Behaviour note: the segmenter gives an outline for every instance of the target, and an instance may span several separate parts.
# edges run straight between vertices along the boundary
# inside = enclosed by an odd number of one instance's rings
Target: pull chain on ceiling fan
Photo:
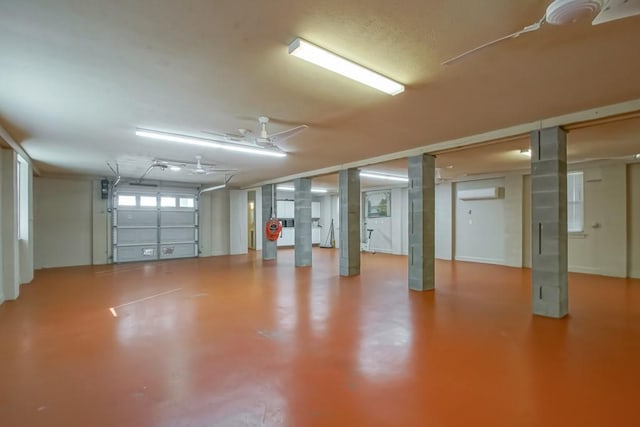
[[[547,8],[543,17],[538,21],[515,32],[486,43],[453,57],[442,63],[442,65],[451,65],[481,50],[507,40],[516,38],[521,35],[539,30],[545,23],[558,26],[571,24],[586,19],[592,19],[592,26],[640,14],[640,0],[554,0]]]

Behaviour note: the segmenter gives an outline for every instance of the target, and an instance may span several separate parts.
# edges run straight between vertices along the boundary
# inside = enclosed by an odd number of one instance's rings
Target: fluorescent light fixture
[[[171,165],[170,167],[169,165],[169,169],[172,171],[176,172],[181,170],[181,167],[175,165]]]
[[[220,189],[222,189],[226,187],[226,184],[220,184],[222,185],[218,185],[210,187],[205,188],[201,190],[200,189],[200,194],[203,193],[213,191]]]
[[[277,190],[284,191],[295,191],[295,189],[294,187],[284,186],[277,186]],[[314,193],[327,193],[328,191],[329,190],[317,188],[311,188],[311,192]]]
[[[396,95],[403,92],[405,88],[403,85],[377,73],[308,42],[297,37],[289,46],[288,50],[290,54],[324,68],[374,88],[391,95]]]
[[[409,182],[409,177],[390,175],[377,173],[367,172],[362,171],[361,173],[360,171],[360,177],[364,177],[369,178],[387,180],[391,181],[404,182]]]
[[[531,157],[531,149],[529,148],[524,148],[526,149],[522,149],[519,151],[521,155],[528,156],[526,157]]]
[[[225,150],[253,154],[277,157],[285,157],[286,153],[258,147],[253,147],[243,146],[236,144],[221,142],[209,139],[158,131],[143,129],[136,129],[136,136],[144,137],[172,142],[177,142],[187,144],[207,147],[212,148],[219,148]]]

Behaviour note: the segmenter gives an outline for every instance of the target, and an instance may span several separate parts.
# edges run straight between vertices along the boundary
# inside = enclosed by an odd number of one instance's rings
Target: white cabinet
[[[277,246],[294,246],[295,244],[295,229],[290,227],[286,228],[283,228],[281,232],[280,236],[277,242]]]
[[[312,230],[312,244],[320,244],[321,242],[321,230],[323,230],[319,227],[313,227]]]
[[[285,200],[277,200],[277,218],[294,218],[295,209],[293,201]]]
[[[320,218],[320,202],[312,202],[311,210],[312,214],[312,218]]]

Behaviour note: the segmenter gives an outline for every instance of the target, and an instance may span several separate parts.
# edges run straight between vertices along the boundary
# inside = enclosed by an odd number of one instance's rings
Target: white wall
[[[462,200],[458,198],[459,191],[465,190],[495,187],[505,188],[505,179],[501,178],[455,183],[455,259],[459,260],[495,264],[505,264],[505,198],[482,200]]]
[[[451,182],[443,182],[435,186],[435,257],[439,259],[449,260],[453,260],[453,226],[454,222],[453,185]]]
[[[92,185],[91,214],[92,222],[92,264],[97,265],[101,265],[109,263],[109,256],[111,255],[110,246],[111,241],[110,230],[111,223],[110,218],[110,214],[108,211],[108,199],[102,199],[101,192],[101,180],[93,180]]]
[[[584,234],[570,236],[569,243],[569,269],[572,271],[620,277],[627,277],[627,193],[626,188],[627,182],[625,165],[614,165],[612,166],[589,168],[584,169]]]
[[[35,178],[34,183],[34,223],[35,265],[36,269],[54,267],[90,265],[92,261],[92,241],[93,235],[92,208],[93,182],[88,180],[80,180],[49,178]]]
[[[230,215],[229,220],[230,230],[230,254],[244,254],[248,253],[248,234],[247,217],[248,213],[247,190],[229,190],[230,203]]]
[[[628,233],[629,237],[628,242],[628,277],[640,278],[640,163],[635,164],[629,165],[628,169],[627,194],[629,202],[628,205]]]
[[[229,219],[229,190],[217,190],[210,192],[204,193],[200,196],[199,205],[199,232],[200,256],[204,257],[225,255],[229,255],[229,238],[230,234]]]

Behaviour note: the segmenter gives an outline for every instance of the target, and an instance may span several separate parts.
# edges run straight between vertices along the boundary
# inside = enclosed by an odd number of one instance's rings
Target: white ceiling
[[[443,1],[417,0],[394,2],[379,0],[333,1],[162,1],[109,2],[98,0],[0,1],[0,122],[36,162],[43,174],[111,175],[106,162],[118,163],[123,176],[140,177],[155,158],[186,162],[201,154],[205,163],[240,170],[231,183],[240,186],[404,150],[554,116],[640,98],[639,16],[597,26],[581,23],[563,27],[544,26],[541,31],[514,39],[444,68],[440,63],[451,56],[534,22],[545,12],[546,0]],[[203,130],[234,132],[239,128],[257,129],[258,115],[271,116],[270,131],[277,132],[300,123],[311,127],[282,145],[291,154],[285,159],[254,157],[135,137],[136,126],[201,136]],[[297,35],[407,84],[406,92],[392,98],[289,56],[286,47]],[[617,138],[608,130],[581,148],[583,158],[619,155],[622,144],[639,144],[637,123]],[[197,182],[202,176],[157,171],[148,177]],[[519,165],[498,165],[475,161],[478,170],[464,169],[466,173],[482,173],[498,168],[517,169]],[[223,177],[207,175],[206,182],[222,181]],[[461,165],[468,154],[455,159]]]

